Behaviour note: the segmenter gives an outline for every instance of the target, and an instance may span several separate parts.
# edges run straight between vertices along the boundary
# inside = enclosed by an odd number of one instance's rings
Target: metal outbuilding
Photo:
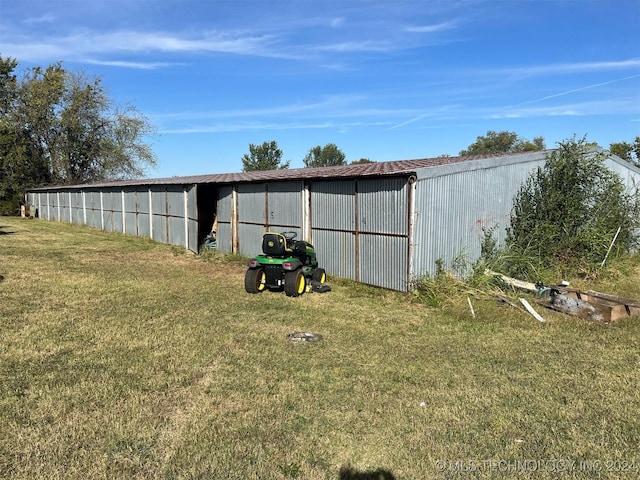
[[[292,231],[314,245],[321,265],[329,274],[395,290],[408,291],[413,280],[422,275],[435,273],[437,260],[448,263],[461,255],[473,260],[478,258],[484,229],[494,228],[499,241],[503,240],[509,221],[514,196],[529,175],[544,164],[550,151],[480,157],[448,157],[327,167],[120,181],[86,185],[47,187],[27,191],[26,201],[40,218],[86,225],[99,229],[150,238],[160,242],[178,245],[195,252],[216,223],[217,249],[249,256],[260,252],[262,235],[267,231]],[[619,175],[629,189],[640,184],[640,168],[611,155],[606,161],[607,167]]]

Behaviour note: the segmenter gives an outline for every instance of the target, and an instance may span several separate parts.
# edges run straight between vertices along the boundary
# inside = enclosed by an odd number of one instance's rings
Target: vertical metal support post
[[[148,191],[149,209],[149,233],[150,239],[154,239],[153,232],[153,210],[152,191],[150,187],[149,187]]]
[[[101,229],[104,230],[105,230],[104,211],[104,205],[103,192],[101,189],[100,194],[100,204],[101,224]]]
[[[83,224],[86,225],[87,223],[87,218],[86,199],[86,193],[84,189],[81,192],[82,199],[83,217]]]
[[[303,209],[302,228],[302,232],[303,240],[308,242],[313,243],[311,224],[311,197],[309,183],[305,181],[303,185],[302,195]]]
[[[186,186],[183,187],[184,211],[184,222],[185,244],[185,248],[189,251],[189,239],[188,208],[189,204],[188,199],[188,192]]]
[[[125,195],[124,188],[121,192],[121,198],[122,218],[122,234],[126,233],[126,220]]]
[[[408,180],[408,203],[409,207],[408,212],[408,263],[407,278],[409,282],[407,286],[409,291],[413,289],[414,273],[415,238],[415,233],[417,220],[416,203],[417,180],[415,176],[411,176]]]
[[[232,241],[231,249],[232,253],[238,253],[239,247],[238,222],[238,196],[237,185],[232,186],[231,222],[231,243]]]

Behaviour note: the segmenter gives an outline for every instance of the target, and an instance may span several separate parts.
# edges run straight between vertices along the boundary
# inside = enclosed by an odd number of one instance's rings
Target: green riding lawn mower
[[[278,290],[283,289],[287,296],[296,297],[310,291],[319,292],[325,292],[331,289],[325,284],[326,274],[324,269],[318,267],[318,261],[313,247],[309,242],[295,240],[296,232],[268,232],[263,235],[262,246],[263,253],[251,259],[248,264],[248,269],[245,276],[245,290],[249,293],[256,294],[268,289]]]

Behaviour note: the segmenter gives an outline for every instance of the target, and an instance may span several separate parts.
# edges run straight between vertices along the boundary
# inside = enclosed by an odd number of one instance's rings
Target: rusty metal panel
[[[257,184],[239,184],[237,189],[238,195],[238,221],[242,223],[251,223],[265,225],[266,202],[265,183],[259,183]]]
[[[218,222],[230,223],[231,219],[232,203],[232,193],[233,189],[229,186],[224,186],[226,187],[221,187],[218,191],[218,195],[217,214]]]
[[[216,233],[217,240],[216,243],[217,249],[224,252],[232,252],[232,232],[231,219],[233,196],[233,188],[230,186],[225,186],[218,189],[217,214],[218,225]]]
[[[216,247],[220,251],[228,253],[232,251],[231,227],[231,223],[219,223],[216,236],[217,236]]]
[[[185,197],[187,202],[187,206],[186,211],[188,224],[186,233],[188,237],[185,244],[189,250],[197,254],[199,250],[198,239],[198,231],[199,227],[198,218],[197,189],[197,185],[195,185],[185,186],[186,193]]]
[[[146,214],[150,213],[149,204],[149,196],[148,189],[142,187],[136,191],[136,211],[139,213]]]
[[[70,222],[69,192],[62,190],[57,193],[58,195],[59,216],[58,221]]]
[[[138,221],[137,216],[139,215],[135,212],[125,212],[125,233],[134,236],[138,235],[138,231],[137,226]]]
[[[101,228],[101,214],[99,210],[95,210],[91,209],[87,211],[87,225],[94,228]]]
[[[294,227],[301,230],[303,211],[302,200],[303,182],[298,181],[296,182],[282,182],[272,183],[267,186],[268,223],[271,231],[271,225],[282,227]],[[295,228],[289,228],[293,231]]]
[[[178,217],[185,218],[185,209],[184,188],[180,186],[167,186],[167,215],[173,217]]]
[[[185,222],[184,218],[176,217],[167,217],[169,226],[168,233],[168,243],[172,245],[183,246],[184,248],[186,244],[185,231]]]
[[[52,220],[56,221],[60,221],[59,210],[59,206],[58,199],[59,195],[58,192],[51,192],[49,195],[50,215]]]
[[[187,216],[189,219],[193,219],[197,221],[198,216],[197,193],[197,185],[193,185],[188,187],[184,187],[187,193]]]
[[[87,207],[87,225],[88,225],[94,228],[101,228],[101,214],[100,195],[100,191],[87,191],[85,195],[85,199]]]
[[[69,197],[70,195],[70,222],[81,225],[84,224],[84,216],[82,196],[82,191],[71,191]]]
[[[359,231],[373,233],[383,233],[395,235],[408,235],[408,200],[407,179],[396,177],[387,178],[358,180],[358,209]]]
[[[408,287],[408,238],[373,234],[359,234],[359,281],[371,285],[402,291],[406,291]]]
[[[87,191],[86,195],[87,207],[99,211],[101,207],[100,200],[100,192],[98,191]]]
[[[262,252],[262,237],[265,232],[265,228],[263,225],[247,224],[241,223],[238,225],[239,233],[238,231],[239,239],[239,253],[249,256],[253,256]]]
[[[149,238],[150,236],[150,221],[148,213],[137,213],[137,236]]]
[[[313,245],[318,258],[319,266],[325,269],[328,274],[337,276],[343,278],[352,279],[356,279],[355,242],[355,235],[349,232],[345,232],[324,230],[317,230],[313,232]]]
[[[161,186],[160,188],[152,188],[151,202],[152,212],[150,212],[154,215],[161,215],[163,216],[167,214],[167,201],[165,188]]]
[[[113,192],[110,190],[104,190],[102,193],[102,201],[103,209],[106,211],[113,211],[114,209],[114,203]],[[118,197],[117,199],[116,197],[115,201],[119,201]]]
[[[104,226],[104,230],[110,232],[114,231],[114,212],[111,210],[104,210],[103,212]]]
[[[114,210],[113,213],[113,226],[112,228],[114,232],[122,233],[126,233],[123,230],[123,212],[120,210]]]
[[[311,206],[312,228],[321,228],[334,230],[355,231],[356,226],[355,221],[355,181],[351,180],[345,181],[331,181],[311,182],[310,186],[311,196]]]
[[[197,220],[189,220],[187,233],[188,235],[188,240],[187,244],[189,250],[197,254],[199,250],[198,239],[198,224]]]
[[[126,187],[123,189],[124,193],[124,204],[125,210],[128,214],[129,212],[136,213],[137,211],[137,191],[135,187]]]
[[[168,243],[167,232],[167,219],[169,218],[164,215],[153,215],[152,220],[153,235],[153,239],[159,242],[164,243]]]

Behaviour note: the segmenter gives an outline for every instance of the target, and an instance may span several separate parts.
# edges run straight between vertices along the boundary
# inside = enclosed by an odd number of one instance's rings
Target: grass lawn
[[[471,318],[466,297],[435,310],[416,303],[411,296],[329,278],[333,291],[288,299],[283,293],[245,294],[243,262],[221,255],[194,256],[178,248],[67,224],[0,216],[0,477],[16,479],[156,478],[385,480],[447,478],[635,478],[640,474],[640,317],[606,326],[543,310],[547,324],[492,301],[473,300],[477,319]],[[589,287],[628,297],[640,297],[640,257],[636,255],[622,272]],[[316,343],[291,343],[286,335],[294,330],[321,333],[325,339]]]

